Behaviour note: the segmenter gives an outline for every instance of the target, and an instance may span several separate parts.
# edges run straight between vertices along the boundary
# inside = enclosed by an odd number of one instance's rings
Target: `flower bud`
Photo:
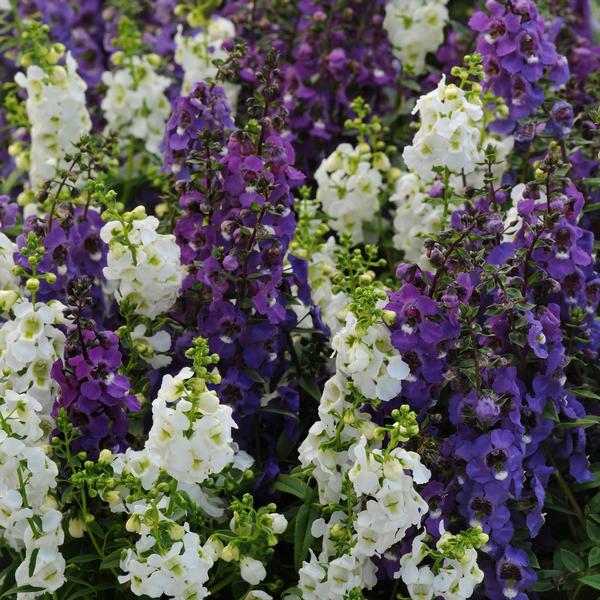
[[[102,465],[105,465],[110,464],[113,458],[113,453],[108,449],[103,449],[100,453],[98,459],[98,463]]]
[[[231,544],[229,544],[223,548],[221,552],[221,559],[226,562],[237,561],[239,560],[239,549]]]
[[[38,291],[40,287],[40,283],[39,279],[32,277],[28,279],[27,280],[25,286],[28,291],[32,293],[36,292]]]
[[[382,318],[385,324],[389,326],[393,325],[396,321],[397,315],[394,311],[385,309],[383,312]]]
[[[0,290],[0,311],[5,312],[9,310],[15,303],[19,297],[18,291],[11,290]]]
[[[86,529],[86,525],[84,521],[80,518],[73,518],[69,520],[68,529],[69,534],[74,538],[82,538]]]

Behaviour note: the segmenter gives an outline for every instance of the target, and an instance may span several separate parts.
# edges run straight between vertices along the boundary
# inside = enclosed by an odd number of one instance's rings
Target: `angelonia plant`
[[[600,11],[592,0],[0,0],[0,598],[9,600],[144,599],[202,600],[594,600],[600,597],[600,307]]]

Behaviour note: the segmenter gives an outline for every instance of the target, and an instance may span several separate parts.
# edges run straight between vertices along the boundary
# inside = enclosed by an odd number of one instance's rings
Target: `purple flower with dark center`
[[[51,412],[55,418],[60,409],[65,409],[80,435],[74,442],[73,449],[86,451],[91,458],[95,458],[104,447],[119,452],[127,448],[126,438],[129,426],[127,414],[139,409],[141,405],[137,398],[130,393],[130,386],[128,378],[118,373],[121,361],[118,336],[113,331],[102,331],[97,333],[88,329],[82,331],[75,325],[69,329],[64,364],[62,359],[57,360],[51,371],[52,377],[59,385],[60,390]]]
[[[477,49],[484,57],[484,66],[486,73],[485,86],[499,96],[505,99],[509,109],[509,118],[497,121],[491,126],[495,131],[507,133],[513,130],[517,121],[531,115],[544,100],[544,92],[541,86],[541,81],[545,76],[558,86],[566,82],[569,76],[569,68],[566,58],[558,54],[554,44],[547,36],[543,19],[538,13],[535,3],[531,0],[520,0],[506,5],[495,0],[488,0],[486,4],[489,14],[479,11],[475,12],[469,22],[470,28],[479,33]]]
[[[568,102],[560,101],[555,103],[551,110],[550,119],[546,125],[545,132],[552,136],[562,140],[566,138],[572,130],[574,123],[574,114],[573,107]]]

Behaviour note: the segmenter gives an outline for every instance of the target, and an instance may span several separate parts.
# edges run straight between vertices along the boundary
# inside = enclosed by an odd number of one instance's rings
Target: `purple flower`
[[[566,138],[572,130],[574,122],[574,115],[573,108],[568,102],[560,101],[555,103],[551,110],[551,114],[550,119],[546,125],[545,132],[552,136],[562,140]]]
[[[126,438],[129,426],[127,414],[140,408],[140,401],[131,393],[128,378],[118,373],[121,362],[118,336],[112,331],[95,332],[90,330],[80,331],[77,326],[72,326],[68,333],[68,342],[65,351],[66,363],[59,359],[53,366],[51,372],[53,378],[59,385],[60,390],[51,413],[56,417],[60,409],[66,409],[70,420],[75,426],[80,435],[73,443],[74,451],[85,450],[92,459],[104,448],[116,451],[122,451],[127,447]]]
[[[484,66],[486,74],[485,86],[504,99],[509,107],[509,118],[495,122],[492,127],[500,133],[509,132],[514,128],[516,122],[532,114],[543,101],[544,95],[540,82],[545,76],[558,86],[566,82],[569,76],[569,70],[566,58],[557,53],[553,42],[548,39],[543,18],[538,13],[535,3],[531,0],[521,0],[505,5],[495,0],[489,0],[486,4],[489,14],[479,11],[475,12],[469,22],[470,28],[479,33],[477,49],[484,57]]]

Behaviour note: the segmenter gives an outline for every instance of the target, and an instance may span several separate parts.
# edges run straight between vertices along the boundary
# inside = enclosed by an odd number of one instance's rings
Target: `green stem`
[[[443,177],[443,200],[444,204],[443,221],[445,221],[449,213],[449,184],[450,170],[445,166]]]
[[[547,452],[547,456],[555,471],[555,475],[561,490],[570,504],[583,527],[585,528],[586,521],[582,510],[568,485],[564,479],[553,458],[550,452]]]

